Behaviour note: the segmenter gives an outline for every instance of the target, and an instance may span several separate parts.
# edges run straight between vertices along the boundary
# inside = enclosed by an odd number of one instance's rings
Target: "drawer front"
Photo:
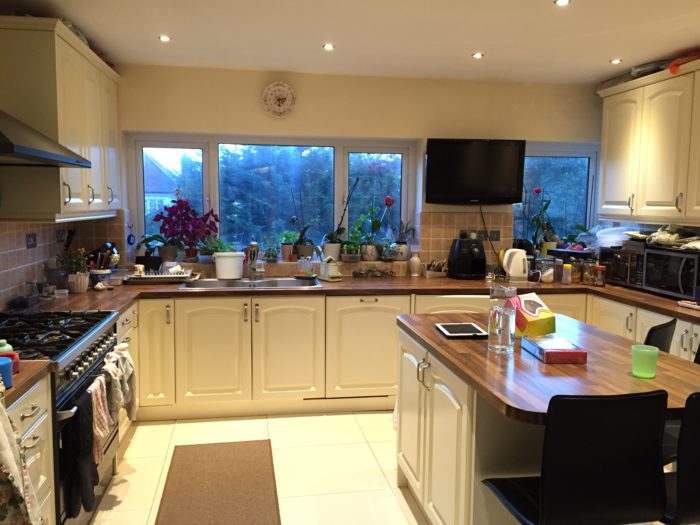
[[[32,427],[23,438],[20,446],[25,455],[27,469],[35,489],[38,501],[43,501],[47,494],[53,490],[53,447],[51,429],[49,414],[44,414],[34,427]]]
[[[42,415],[48,411],[50,406],[49,380],[47,376],[33,387],[12,405],[8,408],[7,412],[10,418],[17,428],[20,436],[24,436],[25,432],[36,423]]]
[[[138,304],[133,302],[119,317],[117,323],[117,331],[118,341],[121,341],[127,332],[138,325]]]

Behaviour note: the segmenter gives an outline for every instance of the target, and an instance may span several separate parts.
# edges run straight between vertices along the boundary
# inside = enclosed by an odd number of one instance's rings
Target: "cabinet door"
[[[419,499],[422,497],[424,476],[422,455],[424,447],[424,424],[426,388],[418,381],[418,366],[426,361],[427,355],[426,351],[404,332],[399,330],[399,389],[397,401],[398,424],[397,441],[397,463],[408,484]]]
[[[471,513],[470,504],[471,498],[464,496],[472,493],[472,476],[467,474],[467,466],[471,461],[474,439],[473,419],[474,407],[474,395],[472,390],[438,361],[431,356],[429,360],[430,366],[425,373],[425,381],[429,387],[426,406],[426,430],[424,508],[432,524],[464,524]]]
[[[636,313],[636,308],[625,304],[595,296],[589,296],[590,302],[587,306],[587,323],[595,327],[607,332],[634,340],[635,339]]]
[[[84,59],[76,50],[59,38],[56,39],[59,140],[61,144],[82,156],[87,157],[89,152],[86,151],[85,104]],[[88,170],[81,168],[61,168],[64,186],[64,211],[78,211],[87,209],[86,180]]]
[[[117,105],[117,84],[103,72],[101,76],[102,98],[102,113],[103,149],[104,176],[106,207],[113,209],[118,209],[122,207],[122,194],[121,175],[119,165],[119,135]]]
[[[433,314],[444,313],[487,313],[490,305],[488,295],[416,295],[414,313],[420,314],[429,313]]]
[[[410,296],[363,296],[361,297],[327,297],[326,302],[326,397],[348,397],[396,394],[398,377],[396,354],[398,342],[396,318],[399,314],[410,313]]]
[[[174,323],[174,301],[170,299],[149,299],[139,301],[139,376],[139,398],[140,406],[152,406],[173,405],[175,401]]]
[[[253,399],[299,399],[324,397],[325,392],[325,348],[324,344],[325,318],[325,302],[323,297],[290,297],[254,298],[253,306]]]
[[[637,204],[635,210],[637,215],[652,217],[682,217],[685,192],[687,183],[693,85],[693,75],[684,75],[644,87],[643,94],[644,98],[639,180]]]
[[[680,357],[693,361],[697,352],[698,346],[700,342],[700,324],[691,324],[691,336],[688,341],[687,347],[681,349]]]
[[[84,75],[85,134],[87,158],[91,161],[92,167],[86,171],[85,180],[86,178],[87,204],[89,210],[100,210],[105,208],[105,198],[104,193],[105,183],[103,135],[103,116],[102,95],[101,72],[85,60],[83,66]]]
[[[586,322],[586,294],[541,294],[541,298],[549,308],[552,311],[556,314],[563,314],[578,320],[582,322]]]
[[[644,341],[650,328],[667,322],[673,319],[671,317],[640,308],[637,309],[635,328],[635,340],[640,343]],[[671,348],[663,348],[662,351],[670,352]]]
[[[194,405],[202,403],[220,401],[251,400],[251,331],[249,319],[250,298],[197,298],[193,299],[176,299],[175,304],[176,399],[179,406]]]
[[[685,212],[686,216],[695,218],[700,217],[700,70],[694,73],[693,99],[694,103],[693,105],[691,131],[691,137],[689,161],[689,169],[687,191],[688,194],[685,205]]]
[[[633,211],[638,173],[642,115],[642,88],[640,88],[605,98],[603,105],[602,151],[601,155],[602,167],[599,189],[599,205],[598,212],[603,215],[631,215]]]

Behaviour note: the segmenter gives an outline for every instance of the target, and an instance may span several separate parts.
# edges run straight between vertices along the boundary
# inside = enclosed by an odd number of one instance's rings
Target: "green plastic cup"
[[[660,348],[653,346],[640,344],[636,344],[631,346],[632,358],[632,375],[639,378],[654,378],[656,374],[656,365]]]

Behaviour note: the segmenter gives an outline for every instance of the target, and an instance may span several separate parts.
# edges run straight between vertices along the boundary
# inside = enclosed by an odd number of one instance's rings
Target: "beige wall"
[[[151,66],[124,65],[120,67],[119,100],[120,125],[123,130],[265,135],[397,138],[457,137],[522,139],[544,141],[599,142],[601,126],[601,103],[591,86],[362,77]],[[297,96],[297,104],[292,114],[284,119],[276,119],[266,114],[261,101],[261,93],[265,85],[278,79],[292,84]]]

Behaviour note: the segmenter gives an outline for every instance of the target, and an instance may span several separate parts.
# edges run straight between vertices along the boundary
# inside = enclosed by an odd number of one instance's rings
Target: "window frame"
[[[416,143],[410,140],[319,138],[302,137],[234,135],[204,135],[165,133],[134,133],[128,135],[127,143],[133,147],[127,163],[133,167],[127,175],[128,188],[135,188],[134,192],[129,192],[129,209],[137,211],[129,217],[135,234],[142,235],[145,229],[144,218],[144,196],[142,148],[149,147],[197,148],[203,150],[202,178],[205,211],[211,208],[219,215],[219,185],[218,152],[219,144],[245,144],[291,146],[325,146],[334,148],[333,229],[337,225],[343,210],[343,200],[347,194],[349,169],[348,153],[398,153],[402,155],[402,197],[401,220],[413,219],[416,212],[415,189],[417,178],[414,162]],[[347,229],[348,216],[344,221]]]

